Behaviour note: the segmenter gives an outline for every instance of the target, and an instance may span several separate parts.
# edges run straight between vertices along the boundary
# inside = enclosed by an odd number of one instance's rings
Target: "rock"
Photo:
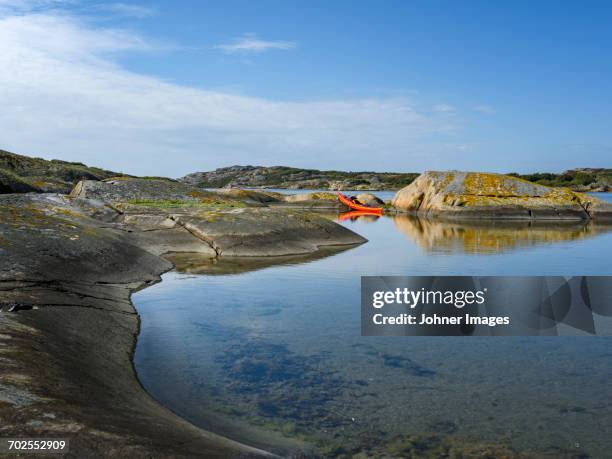
[[[181,201],[195,201],[204,198],[209,198],[217,196],[213,193],[200,190],[185,184],[167,179],[121,178],[103,181],[84,180],[79,182],[70,193],[70,197],[93,199],[109,203],[117,202],[174,200]]]
[[[192,173],[180,179],[184,183],[202,188],[245,187],[296,189],[360,190],[374,190],[397,189],[409,183],[418,176],[413,173],[388,173],[366,172],[326,171],[311,169],[303,169],[280,166],[269,167],[259,166],[233,166],[217,169],[213,171]]]
[[[592,217],[607,218],[612,215],[612,205],[592,196],[574,192],[565,188],[553,188],[532,183],[515,177],[491,173],[455,172],[426,172],[411,184],[396,193],[391,205],[397,209],[423,215],[450,218],[476,218],[574,220],[584,220]]]
[[[225,196],[231,199],[241,200],[247,202],[265,204],[283,202],[285,195],[278,193],[269,191],[257,190],[249,190],[232,188],[230,189],[220,189],[217,191],[221,196]]]
[[[374,195],[369,193],[360,193],[357,195],[357,199],[364,205],[368,207],[380,207],[384,206],[384,201],[380,199]]]
[[[324,211],[329,210],[339,211],[344,207],[338,200],[336,193],[322,192],[312,192],[314,193],[309,193],[289,195],[284,195],[282,203],[276,203],[275,207],[286,207],[299,208]]]
[[[309,193],[289,195],[284,195],[284,202],[294,202],[317,201],[319,200],[324,201],[338,202],[337,194],[326,192],[312,192],[314,193]]]
[[[93,167],[89,167],[81,163],[56,160],[47,160],[19,155],[5,151],[0,150],[0,193],[16,193],[39,192],[69,193],[72,188],[79,180],[86,179],[99,180],[122,174]]]
[[[172,268],[172,263],[156,255],[168,252],[199,252],[200,259],[221,254],[257,254],[312,253],[322,246],[365,242],[362,238],[331,221],[296,210],[260,208],[240,208],[216,213],[190,209],[171,215],[159,208],[151,213],[148,208],[135,205],[122,214],[111,209],[99,201],[54,194],[8,194],[0,196],[0,343],[5,350],[0,375],[0,421],[4,435],[12,437],[43,437],[49,434],[70,438],[70,454],[76,457],[101,456],[144,457],[271,457],[267,452],[246,446],[198,428],[163,407],[144,390],[136,378],[131,360],[140,323],[130,300],[131,292],[160,280],[160,274]],[[107,446],[112,438],[112,452]]]
[[[245,257],[254,256],[284,256],[315,253],[320,247],[362,244],[367,240],[346,228],[318,215],[295,210],[268,208],[242,208],[233,210],[202,213],[196,215],[184,214],[176,214],[171,217],[192,233],[211,244],[219,256]]]

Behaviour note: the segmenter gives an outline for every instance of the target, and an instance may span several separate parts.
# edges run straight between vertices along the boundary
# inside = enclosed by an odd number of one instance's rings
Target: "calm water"
[[[175,260],[180,271],[166,274],[163,282],[136,294],[134,300],[143,322],[135,359],[140,379],[154,397],[195,424],[250,444],[286,454],[302,451],[309,455],[337,456],[364,453],[374,456],[440,456],[450,451],[473,454],[495,443],[498,455],[511,448],[546,457],[608,457],[612,444],[612,338],[595,337],[498,338],[360,337],[360,275],[611,275],[612,226],[561,224],[550,226],[520,224],[487,226],[384,217],[342,222],[370,240],[367,244],[341,252],[321,254],[316,260],[290,258],[277,260],[276,267],[268,260],[211,263],[185,256]]]

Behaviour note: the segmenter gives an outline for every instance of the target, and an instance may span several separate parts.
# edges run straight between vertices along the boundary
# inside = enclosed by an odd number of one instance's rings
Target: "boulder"
[[[195,200],[215,195],[209,192],[200,190],[189,185],[167,179],[151,179],[125,178],[124,177],[105,181],[83,180],[76,185],[70,194],[71,197],[93,199],[109,203],[118,202],[141,201],[170,200]]]
[[[357,199],[364,205],[368,207],[381,207],[384,205],[384,201],[380,199],[374,195],[369,193],[361,193],[357,195]]]
[[[592,196],[572,191],[566,188],[553,188],[529,182],[522,179],[502,174],[452,171],[450,172],[426,172],[417,178],[413,183],[398,191],[392,202],[392,206],[401,211],[407,211],[423,215],[453,218],[465,218],[553,220],[584,220],[592,217],[605,218],[612,218],[612,205]]]
[[[284,195],[281,203],[274,204],[279,207],[286,207],[301,208],[315,210],[341,210],[344,206],[339,202],[336,194],[328,192],[313,192],[308,193],[289,195]]]

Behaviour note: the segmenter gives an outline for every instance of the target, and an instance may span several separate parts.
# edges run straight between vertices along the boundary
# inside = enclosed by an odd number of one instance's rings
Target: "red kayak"
[[[381,214],[383,209],[380,207],[369,207],[362,205],[357,204],[351,201],[348,197],[344,195],[339,192],[336,192],[340,201],[341,202],[348,207],[355,210],[371,213]]]

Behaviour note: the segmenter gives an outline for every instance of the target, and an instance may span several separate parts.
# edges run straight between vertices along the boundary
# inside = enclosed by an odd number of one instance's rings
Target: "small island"
[[[139,178],[73,163],[33,159],[3,152],[0,203],[0,304],[5,370],[0,377],[0,411],[6,436],[70,435],[72,452],[76,455],[107,448],[110,434],[116,456],[144,457],[149,455],[264,456],[268,453],[199,429],[153,400],[138,383],[132,361],[140,321],[131,301],[131,293],[160,281],[161,274],[174,268],[173,262],[182,254],[213,259],[246,258],[284,261],[288,257],[317,258],[368,242],[363,237],[324,216],[325,212],[336,215],[345,209],[332,193],[320,192],[292,195],[270,191],[230,188],[210,191],[192,181],[152,177]],[[429,218],[565,220],[606,219],[612,217],[612,206],[591,196],[560,188],[553,188],[498,174],[455,172],[426,172],[397,192],[393,201],[385,203],[385,213],[412,213]]]

